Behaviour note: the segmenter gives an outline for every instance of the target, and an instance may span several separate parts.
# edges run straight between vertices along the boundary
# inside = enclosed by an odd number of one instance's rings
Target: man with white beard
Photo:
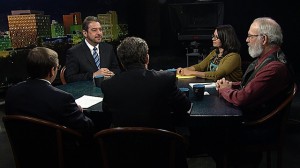
[[[254,120],[267,114],[273,110],[286,96],[291,89],[294,82],[293,75],[293,71],[284,54],[280,47],[283,42],[283,37],[280,25],[274,20],[268,17],[262,17],[254,20],[251,25],[248,31],[248,35],[246,39],[249,55],[255,59],[248,67],[241,82],[233,82],[223,79],[218,80],[216,83],[216,88],[221,96],[227,101],[238,107],[242,110],[244,120]],[[254,128],[252,127],[243,127],[236,132],[234,139],[236,143],[246,143],[248,144],[265,141],[269,141],[274,140],[274,131],[271,123],[270,125],[266,125]],[[248,164],[252,164],[254,168],[259,165],[261,158],[261,153],[253,153],[247,156],[239,153],[240,161],[241,162],[243,156],[248,159]],[[262,139],[260,135],[262,135],[269,138]],[[256,156],[254,161],[248,158],[253,158]]]
[[[269,112],[271,107],[266,108],[266,105],[276,105],[272,98],[278,99],[282,94],[292,87],[293,83],[293,72],[288,63],[287,59],[280,47],[283,41],[283,37],[280,25],[273,19],[266,17],[262,17],[254,20],[250,27],[246,41],[248,45],[248,50],[249,54],[252,58],[256,58],[248,67],[241,82],[233,82],[221,79],[216,82],[216,87],[220,95],[229,102],[236,106],[241,107],[245,116],[249,119],[254,119],[266,114],[263,112]]]

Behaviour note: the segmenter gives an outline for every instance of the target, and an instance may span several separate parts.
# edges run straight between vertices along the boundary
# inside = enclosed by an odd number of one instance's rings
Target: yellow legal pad
[[[191,78],[195,78],[197,76],[191,76],[193,75],[189,76],[185,76],[179,75],[177,73],[176,77],[179,79]]]

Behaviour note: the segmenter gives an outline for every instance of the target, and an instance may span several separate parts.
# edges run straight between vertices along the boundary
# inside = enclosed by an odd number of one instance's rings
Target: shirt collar
[[[45,81],[46,82],[50,84],[51,84],[51,82],[45,79],[37,79],[40,80]]]
[[[279,47],[275,47],[273,48],[269,51],[260,57],[259,56],[258,63],[259,64],[264,60],[270,55],[274,52],[279,50],[281,48]]]
[[[93,52],[94,46],[93,46],[87,42],[87,40],[85,38],[85,42],[88,47],[89,48],[91,52]],[[99,52],[99,44],[98,44],[94,47],[96,47]]]

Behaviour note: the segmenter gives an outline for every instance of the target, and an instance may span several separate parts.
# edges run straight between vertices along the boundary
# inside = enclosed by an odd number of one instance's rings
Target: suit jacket
[[[82,42],[72,47],[67,51],[66,60],[66,64],[65,77],[67,81],[68,82],[72,82],[84,80],[92,80],[93,78],[93,73],[97,71],[98,69],[95,62],[90,50],[86,44],[84,40]],[[120,72],[120,68],[116,55],[114,51],[113,46],[107,43],[102,42],[100,43],[99,43],[100,65],[101,68],[107,68],[114,72],[116,74]]]
[[[71,94],[56,88],[46,81],[37,79],[29,79],[29,80],[21,82],[9,88],[6,94],[5,105],[5,111],[7,115],[14,114],[31,116],[43,119],[57,123],[77,130],[81,132],[88,132],[92,131],[93,127],[93,123],[91,119],[85,116],[84,114],[77,105],[74,98]]]
[[[171,72],[163,71],[147,70],[141,65],[136,65],[131,67],[130,67],[125,71],[108,79],[103,81],[101,85],[102,92],[104,93],[104,97],[102,107],[103,111],[111,115],[112,119],[112,123],[114,127],[121,126],[145,126],[173,130],[172,116],[176,116],[182,118],[187,116],[187,112],[191,106],[190,100],[178,89],[175,74]],[[174,112],[174,115],[170,114]]]

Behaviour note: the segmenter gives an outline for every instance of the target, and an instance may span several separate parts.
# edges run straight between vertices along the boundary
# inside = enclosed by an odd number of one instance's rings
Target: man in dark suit
[[[27,80],[17,84],[8,89],[5,100],[5,109],[6,115],[23,115],[30,116],[50,121],[71,128],[80,132],[88,139],[86,139],[80,143],[77,141],[68,140],[64,142],[65,146],[64,150],[65,166],[68,167],[77,168],[87,167],[94,164],[92,157],[92,147],[89,139],[94,132],[94,125],[91,119],[85,116],[81,107],[77,105],[73,96],[69,93],[63,91],[51,85],[55,78],[60,67],[57,53],[49,48],[41,47],[35,47],[29,53],[27,59],[27,70],[30,78]],[[48,157],[48,153],[44,153],[42,157]],[[28,157],[32,157],[29,154]]]
[[[84,115],[81,107],[77,105],[73,96],[69,93],[63,91],[51,85],[56,77],[59,67],[58,54],[54,51],[48,48],[42,47],[36,47],[30,51],[27,60],[27,70],[30,78],[27,80],[17,84],[8,89],[5,100],[5,111],[7,115],[12,115],[14,114],[31,116],[51,121],[77,130],[84,133],[92,132],[93,124],[92,120]]]
[[[117,51],[120,61],[125,71],[116,75],[109,79],[103,81],[101,85],[102,92],[104,93],[104,97],[102,106],[104,112],[112,115],[112,124],[114,127],[121,126],[142,126],[174,130],[172,121],[172,117],[175,116],[181,118],[188,115],[188,111],[191,107],[191,102],[185,94],[178,89],[176,82],[176,77],[173,72],[149,70],[146,68],[149,62],[148,47],[147,43],[143,39],[135,37],[126,37],[118,47]]]
[[[102,28],[100,22],[97,17],[91,16],[87,16],[83,22],[83,33],[85,40],[69,49],[66,56],[66,64],[65,77],[68,82],[72,82],[84,80],[92,80],[94,76],[101,75],[107,76],[111,76],[115,74],[120,72],[119,64],[112,45],[102,42],[103,33]]]

